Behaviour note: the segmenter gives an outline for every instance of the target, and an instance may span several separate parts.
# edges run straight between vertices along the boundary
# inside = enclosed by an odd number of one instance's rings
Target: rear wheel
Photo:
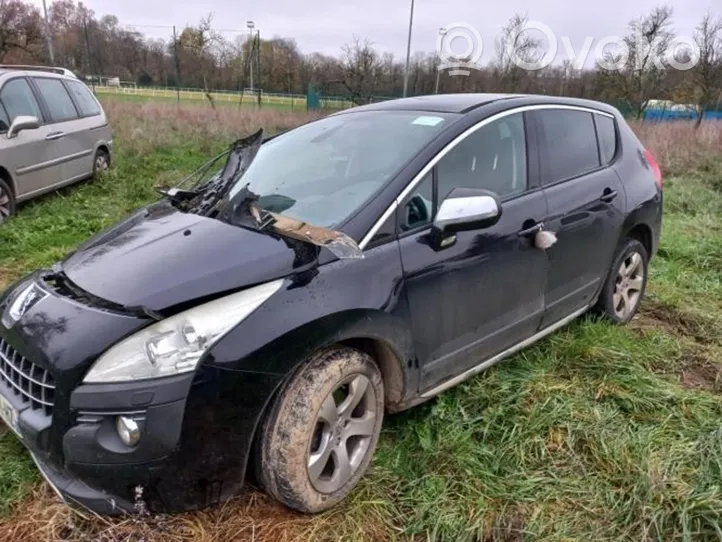
[[[317,513],[332,507],[348,495],[355,486],[368,467],[377,443],[383,420],[384,392],[381,373],[371,357],[364,353],[350,348],[334,348],[320,353],[308,361],[285,385],[263,423],[256,441],[256,478],[266,491],[288,507],[307,513]]]
[[[0,176],[0,223],[8,219],[15,211],[15,200],[14,195],[8,183]]]
[[[635,314],[644,295],[647,278],[648,254],[643,244],[636,239],[626,238],[618,248],[609,275],[601,293],[595,311],[618,323],[623,324],[629,322]]]
[[[93,179],[97,179],[97,178],[108,170],[110,166],[110,157],[107,151],[103,149],[98,149],[95,154],[93,166]]]

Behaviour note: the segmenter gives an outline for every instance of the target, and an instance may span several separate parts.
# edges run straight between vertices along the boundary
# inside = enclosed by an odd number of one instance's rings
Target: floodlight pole
[[[43,0],[43,6],[45,22],[45,33],[50,62],[51,65],[55,65],[53,45],[52,44],[52,38],[48,18],[48,13],[47,9],[46,0]]]
[[[406,58],[404,78],[403,97],[407,97],[408,87],[409,72],[410,54],[413,22],[414,6],[414,0],[411,0],[409,25]]]

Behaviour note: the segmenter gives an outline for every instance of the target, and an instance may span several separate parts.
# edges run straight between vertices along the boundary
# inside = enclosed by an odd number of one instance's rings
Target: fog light
[[[130,417],[120,416],[116,418],[116,428],[121,441],[128,446],[133,446],[137,444],[140,438],[140,430],[136,421]]]

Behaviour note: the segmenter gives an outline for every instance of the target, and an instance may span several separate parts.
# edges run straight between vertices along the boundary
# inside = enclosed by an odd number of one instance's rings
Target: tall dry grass
[[[652,123],[636,121],[629,124],[646,147],[651,151],[665,175],[681,175],[694,170],[703,170],[708,171],[712,168],[722,168],[719,163],[722,158],[722,121],[713,120],[705,122],[696,130],[694,122],[683,121],[661,122]]]
[[[238,138],[262,128],[270,133],[286,130],[322,116],[322,114],[267,108],[257,109],[246,106],[240,109],[229,107],[222,107],[215,110],[203,105],[184,104],[182,105],[150,102],[141,103],[107,100],[103,105],[109,119],[114,135],[114,141],[118,142],[124,152],[134,155],[152,152],[160,148],[187,144],[200,145],[202,151],[210,150],[219,142],[229,143]]]

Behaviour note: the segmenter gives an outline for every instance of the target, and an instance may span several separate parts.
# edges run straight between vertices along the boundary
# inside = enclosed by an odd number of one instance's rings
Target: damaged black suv
[[[435,396],[592,309],[621,324],[631,320],[644,293],[648,261],[657,250],[662,214],[662,179],[658,166],[615,109],[597,102],[549,97],[465,94],[404,99],[347,110],[266,139],[261,131],[239,141],[179,185],[162,191],[164,197],[87,242],[50,269],[41,269],[15,283],[0,298],[0,415],[26,445],[46,479],[66,502],[107,514],[130,513],[146,506],[155,511],[180,511],[211,505],[238,494],[247,475],[283,503],[303,512],[317,512],[335,505],[351,491],[370,463],[385,413],[400,411]]]

